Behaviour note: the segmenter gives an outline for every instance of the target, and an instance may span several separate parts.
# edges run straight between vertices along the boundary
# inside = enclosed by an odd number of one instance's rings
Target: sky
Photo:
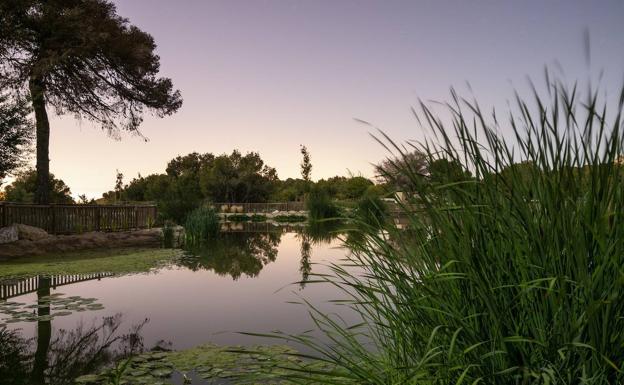
[[[372,164],[389,155],[369,134],[375,130],[356,119],[368,121],[399,142],[426,138],[409,109],[419,100],[448,100],[450,86],[467,92],[466,81],[483,106],[503,106],[515,87],[523,88],[527,76],[540,80],[545,66],[561,63],[567,80],[581,79],[605,69],[603,81],[607,92],[615,92],[624,78],[624,1],[542,1],[437,1],[266,0],[244,1],[230,0],[115,0],[120,14],[155,38],[163,76],[171,77],[185,100],[178,114],[161,119],[147,115],[140,131],[150,141],[128,134],[115,141],[96,126],[71,116],[51,117],[51,171],[70,186],[74,195],[83,194],[95,198],[114,187],[116,169],[124,174],[127,182],[138,174],[163,173],[169,159],[192,152],[230,153],[233,149],[258,152],[282,179],[300,175],[300,144],[306,145],[312,155],[313,179],[352,174],[373,177]],[[582,36],[587,28],[591,38],[591,64],[586,62]]]

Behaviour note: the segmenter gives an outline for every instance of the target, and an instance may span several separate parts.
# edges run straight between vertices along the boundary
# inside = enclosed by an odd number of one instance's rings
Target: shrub
[[[419,121],[429,125],[442,143],[418,146],[432,163],[441,153],[475,175],[470,181],[438,184],[434,189],[417,189],[403,209],[410,222],[408,232],[393,228],[385,232],[363,230],[363,236],[350,244],[353,251],[347,264],[357,266],[334,265],[331,283],[343,287],[351,298],[351,307],[363,318],[361,325],[345,325],[327,314],[312,310],[317,324],[333,343],[326,346],[306,336],[289,336],[315,350],[318,360],[332,364],[333,370],[304,373],[319,383],[348,384],[615,384],[624,382],[624,226],[624,171],[621,163],[624,138],[621,131],[624,88],[616,111],[607,116],[606,104],[598,103],[596,91],[581,103],[575,87],[571,92],[560,82],[547,80],[548,96],[533,92],[534,105],[517,97],[518,112],[512,111],[509,128],[515,141],[501,136],[499,122],[484,115],[478,105],[453,95],[448,109],[453,127],[444,126],[427,105],[421,104]],[[290,378],[297,383],[303,372],[291,372]],[[532,167],[512,167],[522,160]],[[394,146],[402,154],[402,146]]]

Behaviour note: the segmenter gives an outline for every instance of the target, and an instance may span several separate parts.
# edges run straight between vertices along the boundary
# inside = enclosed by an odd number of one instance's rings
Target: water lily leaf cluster
[[[204,384],[294,384],[282,378],[287,369],[301,368],[307,366],[298,356],[297,351],[285,346],[255,346],[251,347],[233,346],[222,346],[211,344],[206,344],[188,350],[167,352],[150,352],[132,357],[130,363],[124,369],[119,384],[167,384],[171,382],[172,376],[199,380]],[[110,368],[96,375],[85,375],[76,379],[76,384],[93,385],[107,385],[110,377],[118,368]]]
[[[75,312],[94,311],[105,309],[103,305],[97,302],[97,298],[85,298],[78,296],[73,296],[65,297],[63,293],[56,293],[49,295],[40,297],[36,304],[29,304],[20,302],[8,301],[0,301],[0,327],[10,323],[27,322],[50,321],[56,317],[69,316]],[[40,314],[40,309],[49,309],[49,314]]]

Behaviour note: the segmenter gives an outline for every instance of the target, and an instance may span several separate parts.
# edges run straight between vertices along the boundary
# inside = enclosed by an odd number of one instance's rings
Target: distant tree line
[[[373,182],[361,176],[347,177],[338,176],[313,182],[302,178],[291,178],[280,180],[275,169],[264,162],[258,153],[252,152],[244,154],[236,150],[230,154],[216,155],[209,153],[201,154],[196,152],[174,158],[168,163],[164,173],[135,177],[126,184],[121,182],[118,173],[115,189],[105,193],[99,203],[140,202],[149,201],[156,202],[163,217],[182,223],[189,212],[204,202],[234,202],[238,203],[253,202],[269,202],[302,201],[311,188],[322,189],[334,200],[356,200],[368,190],[377,188]],[[305,173],[309,179],[309,155]]]

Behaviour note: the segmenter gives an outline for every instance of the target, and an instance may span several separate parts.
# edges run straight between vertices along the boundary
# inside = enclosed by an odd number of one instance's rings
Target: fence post
[[[96,207],[95,214],[95,231],[99,232],[100,230],[100,218],[101,208],[99,205]]]

